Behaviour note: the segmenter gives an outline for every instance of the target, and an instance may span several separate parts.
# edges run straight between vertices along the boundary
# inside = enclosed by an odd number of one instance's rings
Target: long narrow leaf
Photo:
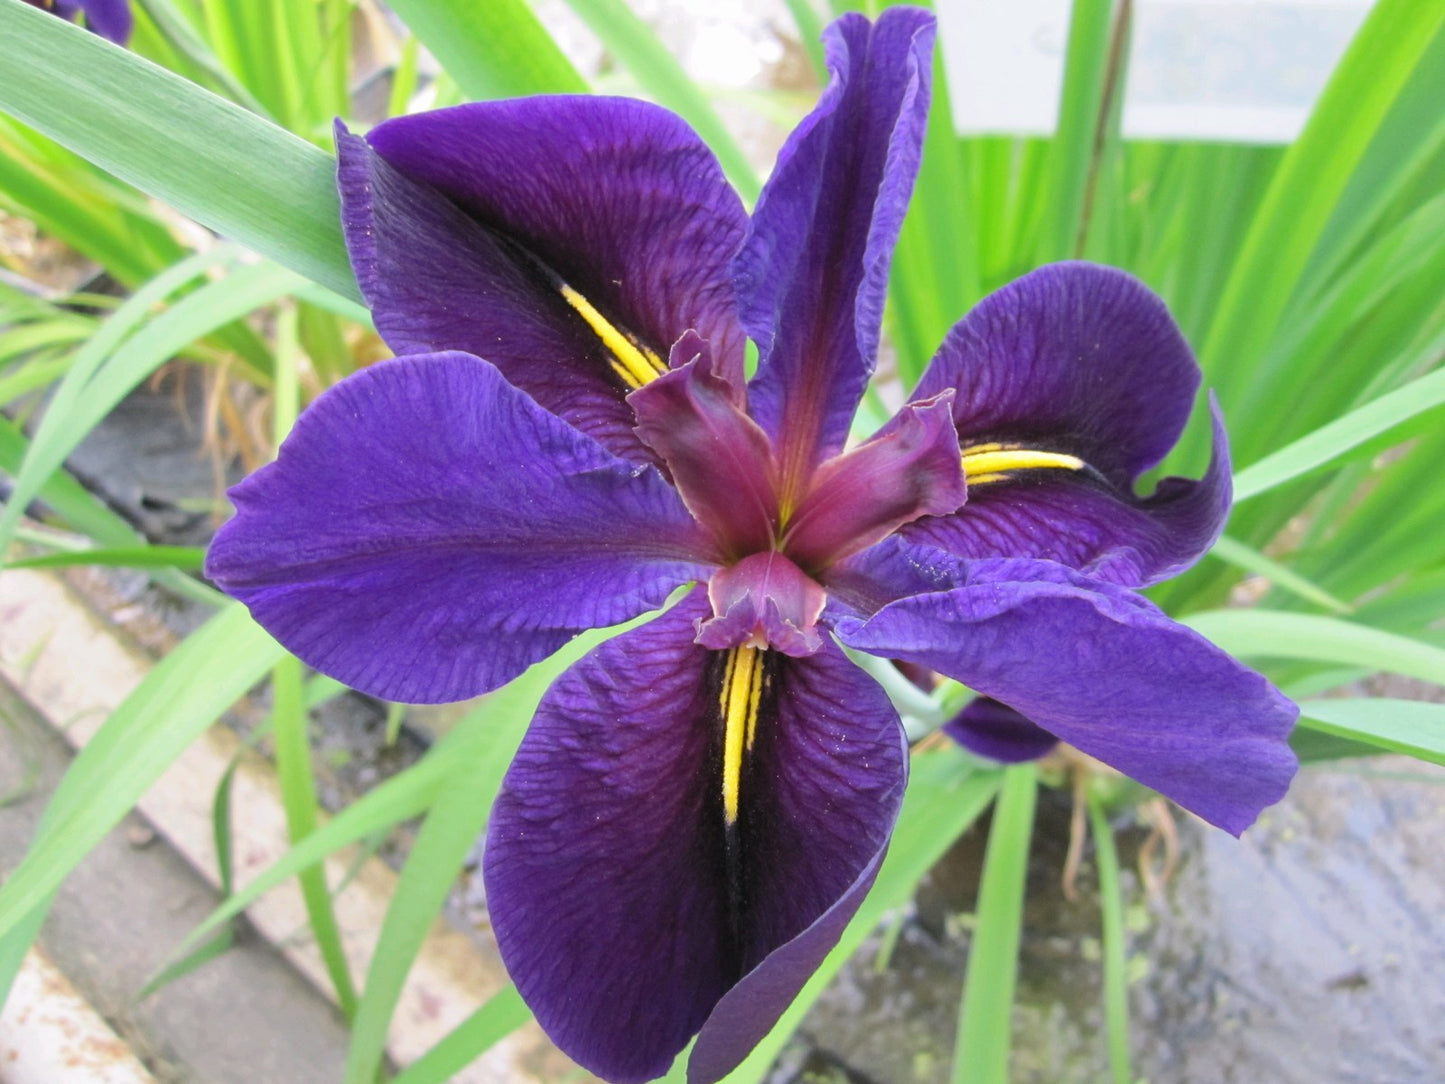
[[[479,100],[544,93],[586,93],[588,86],[522,0],[392,0],[390,5],[469,97]]]
[[[1252,499],[1278,486],[1334,464],[1355,449],[1445,404],[1445,369],[1421,377],[1345,415],[1242,470],[1234,476],[1234,499],[1236,504]]]
[[[1445,766],[1445,704],[1422,701],[1385,698],[1356,698],[1301,701],[1301,725],[1314,730],[1374,746],[1379,749],[1406,754]]]
[[[1232,654],[1246,657],[1299,659],[1363,667],[1439,683],[1445,675],[1445,651],[1421,641],[1341,619],[1261,609],[1212,611],[1189,615],[1183,622]]]
[[[54,401],[16,480],[11,500],[0,520],[0,552],[7,542],[21,512],[43,484],[100,419],[146,377],[183,347],[209,332],[293,290],[301,281],[293,274],[271,264],[257,264],[205,285],[144,326],[117,348],[114,355],[86,381],[78,368],[67,380],[67,394]],[[130,302],[111,319],[133,311]]]
[[[509,985],[495,994],[423,1056],[391,1080],[391,1084],[445,1084],[477,1057],[479,1053],[488,1049],[528,1021],[532,1015],[513,985]]]
[[[1242,401],[1272,334],[1279,325],[1308,260],[1355,168],[1445,19],[1445,5],[1414,0],[1378,0],[1318,102],[1304,132],[1288,151],[1242,248],[1201,353],[1212,367],[1215,360],[1230,360],[1229,381],[1219,383],[1226,402]]]
[[[1091,828],[1095,843],[1102,927],[1103,985],[1107,1041],[1111,1073],[1114,1084],[1133,1084],[1130,1055],[1126,950],[1119,860],[1112,829],[1099,796],[1090,788],[1087,801]]]
[[[952,1078],[955,1084],[1007,1084],[1012,1032],[1011,1024],[1026,877],[1037,790],[1036,768],[1031,763],[1007,768],[995,810],[984,861],[975,928],[968,960]]]
[[[307,717],[302,700],[301,663],[288,655],[273,669],[273,729],[278,780],[289,837],[293,844],[315,832],[319,816],[307,731]],[[323,867],[313,866],[298,875],[312,935],[332,983],[341,1013],[349,1022],[355,1015],[357,999]]]
[[[0,937],[27,918],[135,803],[185,747],[273,666],[284,650],[254,623],[242,605],[234,603],[181,643],[130,694],[76,758],[51,800],[42,829],[25,859],[0,888]]]
[[[342,295],[360,300],[342,240],[332,156],[248,112],[83,30],[17,0],[0,0],[0,109],[211,228]]]

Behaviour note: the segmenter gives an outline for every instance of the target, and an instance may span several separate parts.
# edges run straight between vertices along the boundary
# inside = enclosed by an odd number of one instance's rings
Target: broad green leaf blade
[[[488,1049],[531,1019],[532,1015],[513,985],[508,984],[504,989],[495,994],[419,1059],[391,1080],[391,1084],[445,1084],[475,1059],[479,1053]]]
[[[1015,991],[1025,885],[1037,787],[1036,769],[1032,763],[1006,768],[987,845],[979,894],[977,922],[969,953],[952,1078],[954,1084],[1008,1084],[1012,1030],[1011,1022]]]
[[[308,718],[303,704],[301,662],[288,654],[277,663],[272,675],[273,705],[272,718],[277,775],[289,837],[293,845],[315,832],[319,816],[308,737]],[[335,991],[338,1006],[348,1022],[355,1018],[357,999],[323,867],[313,866],[298,875],[312,935]]]
[[[886,857],[875,885],[844,932],[840,940],[766,1038],[727,1079],[727,1084],[759,1084],[769,1076],[774,1062],[815,1001],[890,909],[905,905],[912,897],[919,881],[986,809],[998,790],[1002,773],[976,770],[965,755],[955,747],[913,755],[907,793]]]
[[[1378,0],[1317,103],[1304,132],[1289,149],[1258,212],[1236,262],[1201,352],[1211,370],[1227,359],[1229,380],[1218,382],[1225,403],[1246,400],[1253,367],[1259,363],[1341,195],[1379,127],[1387,117],[1445,19],[1445,4],[1403,0]]]
[[[585,93],[590,89],[522,0],[392,0],[390,5],[468,97],[479,100],[547,93]]]
[[[285,652],[238,604],[232,604],[184,641],[158,665],[122,703],[73,762],[47,807],[44,823],[28,855],[0,889],[0,937],[6,934],[35,910],[192,741],[264,675]]]
[[[1313,730],[1373,746],[1378,749],[1406,754],[1445,766],[1445,704],[1422,701],[1387,698],[1309,700],[1301,702],[1301,725]]]
[[[1445,677],[1445,651],[1419,640],[1340,619],[1256,608],[1245,610],[1218,610],[1188,615],[1182,622],[1232,654],[1250,658],[1300,659],[1360,667],[1417,678],[1437,684]]]
[[[1046,200],[1043,205],[1046,220],[1035,263],[1043,263],[1075,256],[1080,235],[1088,181],[1093,163],[1108,81],[1112,0],[1074,0],[1071,10],[1065,72],[1060,95],[1057,131],[1050,145]]]
[[[348,298],[360,299],[342,241],[333,157],[249,112],[79,28],[17,0],[0,0],[0,109],[207,226]]]
[[[1345,415],[1238,472],[1234,479],[1234,500],[1236,504],[1249,500],[1283,484],[1329,466],[1345,457],[1353,450],[1412,421],[1445,404],[1445,370],[1439,370],[1421,377]]]
[[[142,568],[168,567],[177,569],[198,570],[202,567],[206,550],[195,547],[151,545],[114,548],[93,548],[49,554],[7,562],[8,568],[68,567],[90,565]]]

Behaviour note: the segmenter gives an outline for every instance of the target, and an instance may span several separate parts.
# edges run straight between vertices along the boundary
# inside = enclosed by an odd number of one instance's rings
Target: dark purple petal
[[[1153,583],[1184,570],[1208,549],[1222,528],[1230,502],[1228,445],[1216,411],[1214,422],[1214,459],[1202,480],[1167,479],[1150,498],[1135,497],[1135,483],[1173,448],[1188,418],[1200,380],[1199,367],[1163,302],[1138,280],[1115,269],[1084,263],[1061,263],[1037,270],[987,297],[952,330],[918,386],[917,398],[955,388],[954,417],[963,447],[999,442],[1079,457],[1090,470],[1036,469],[970,488],[968,505],[954,520],[916,524],[905,532],[912,538],[971,557],[1026,556],[1059,561],[1131,587]]]
[[[802,933],[778,949],[725,995],[699,1034],[688,1063],[688,1084],[712,1084],[731,1073],[772,1028],[838,941],[871,888],[887,851],[883,846],[838,900]]]
[[[1190,413],[1201,378],[1197,362],[1163,302],[1136,278],[1115,269],[1079,261],[1044,266],[989,295],[952,329],[920,381],[915,399],[955,388],[954,416],[963,446],[993,441],[1012,441],[1080,457],[1118,487],[1128,489],[1144,471],[1158,464],[1176,443]]]
[[[824,618],[825,623],[833,623],[844,617],[869,617],[889,603],[908,596],[950,590],[964,579],[967,562],[950,552],[912,543],[895,534],[829,568],[821,577],[829,596]]]
[[[861,445],[822,464],[814,475],[812,487],[788,523],[783,548],[803,568],[820,570],[889,536],[900,526],[923,516],[937,516],[952,512],[964,503],[966,492],[956,436],[949,415],[948,392],[934,400],[906,405],[877,435]]]
[[[262,625],[305,662],[363,691],[404,703],[457,700],[497,687],[586,628],[613,624],[659,604],[676,585],[711,571],[702,555],[708,545],[672,490],[656,472],[621,461],[510,386],[493,367],[469,355],[450,353],[393,360],[365,369],[324,394],[302,415],[276,460],[230,491],[238,514],[220,530],[208,556],[207,572],[224,590],[245,602]]]
[[[669,346],[687,329],[697,330],[731,378],[740,383],[744,339],[736,321],[729,266],[746,230],[746,213],[709,149],[680,117],[648,103],[623,98],[551,96],[465,105],[391,120],[372,130],[366,141],[397,171],[442,195],[471,219],[530,253],[665,360]],[[506,318],[475,332],[482,335],[506,336]]]
[[[1297,766],[1286,740],[1298,712],[1272,685],[1137,595],[1049,562],[985,560],[970,564],[967,582],[951,591],[915,596],[890,604],[866,621],[841,618],[836,630],[849,647],[928,666],[1010,706],[1047,731],[1155,789],[1214,824],[1238,834],[1284,794]]]
[[[696,356],[630,395],[638,435],[659,455],[692,514],[712,533],[724,553],[732,559],[772,547],[779,513],[769,439],[743,409],[741,389],[727,380],[705,356]],[[692,342],[691,337],[684,337],[679,346]]]
[[[885,10],[875,25],[858,15],[844,15],[823,35],[832,79],[812,113],[793,131],[761,196],[746,243],[735,264],[743,325],[760,346],[760,366],[749,395],[754,415],[779,446],[786,480],[797,486],[812,466],[840,450],[875,361],[889,264],[918,165],[928,104],[933,22],[926,12],[905,8]]]
[[[737,821],[729,827],[724,812],[718,687],[727,656],[692,643],[693,623],[709,611],[700,588],[663,616],[598,648],[564,675],[545,696],[500,792],[489,827],[484,865],[490,914],[508,972],[552,1039],[581,1065],[612,1081],[641,1081],[662,1073],[735,983],[763,985],[788,997],[799,989],[863,895],[858,885],[872,876],[896,816],[905,780],[906,752],[896,715],[881,690],[829,641],[817,655],[799,661],[769,653],[755,745],[743,763]],[[752,1018],[708,1026],[728,1058],[739,1058],[774,1022]]]
[[[632,413],[625,400],[629,385],[616,375],[603,342],[542,275],[497,234],[476,223],[438,192],[399,173],[371,150],[366,141],[338,128],[339,180],[347,244],[360,287],[371,308],[379,332],[399,355],[458,349],[484,358],[542,405],[616,453],[638,461],[649,461],[650,455],[632,431]]]
[[[84,11],[87,25],[89,29],[113,42],[123,45],[128,41],[133,28],[133,17],[129,0],[77,0],[79,8]]]
[[[1055,561],[1125,587],[1139,587],[1157,583],[1189,568],[1209,549],[1222,531],[1231,503],[1231,469],[1223,423],[1216,405],[1213,410],[1213,453],[1208,470],[1199,481],[1174,477],[1163,479],[1150,497],[1140,499],[1080,472],[1052,469],[1026,472],[1015,479],[969,487],[967,504],[952,516],[919,520],[901,529],[906,538],[970,558],[1027,557]]]
[[[976,698],[942,728],[947,734],[969,751],[1005,763],[1018,763],[1037,759],[1049,753],[1058,743],[1058,739],[1006,705],[984,696]]]

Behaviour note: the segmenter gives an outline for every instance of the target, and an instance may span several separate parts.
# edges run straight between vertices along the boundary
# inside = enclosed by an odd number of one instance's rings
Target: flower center
[[[713,650],[770,647],[790,656],[801,657],[816,653],[822,645],[816,626],[826,601],[824,589],[784,555],[772,550],[749,555],[735,564],[719,569],[707,583],[714,616],[698,623],[697,643]]]

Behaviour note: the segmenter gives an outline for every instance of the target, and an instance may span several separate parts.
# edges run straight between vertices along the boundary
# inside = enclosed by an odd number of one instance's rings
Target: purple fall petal
[[[613,373],[605,346],[565,300],[498,235],[475,222],[434,189],[406,178],[371,150],[366,141],[338,127],[339,183],[348,248],[356,275],[381,335],[399,355],[461,350],[482,357],[546,408],[594,438],[616,454],[644,463],[652,458],[632,430],[633,415],[625,400],[627,386]]]
[[[954,417],[963,447],[996,442],[1077,456],[1093,471],[1037,470],[970,488],[968,505],[955,518],[912,525],[903,532],[912,539],[974,557],[1024,556],[1055,560],[1131,587],[1153,583],[1186,569],[1210,547],[1224,524],[1230,502],[1228,444],[1216,410],[1214,421],[1215,458],[1202,480],[1168,479],[1147,499],[1134,496],[1139,475],[1159,462],[1176,443],[1188,417],[1200,379],[1198,365],[1163,302],[1136,279],[1118,270],[1085,263],[1062,263],[1036,270],[984,299],[951,332],[919,384],[917,398],[955,388]]]
[[[901,599],[864,621],[843,617],[837,627],[841,639],[853,648],[930,667],[1012,707],[1038,726],[1169,797],[1201,817],[1237,835],[1284,794],[1297,766],[1286,739],[1299,712],[1272,685],[1137,595],[1045,561],[983,560],[970,563],[966,582],[953,590]]]
[[[472,219],[525,249],[665,359],[669,346],[690,328],[709,342],[718,364],[740,385],[744,339],[736,318],[729,266],[746,230],[747,215],[712,153],[685,122],[663,108],[632,99],[585,96],[544,96],[475,104],[390,120],[371,131],[366,140],[393,168],[444,196]]]
[[[677,584],[708,574],[708,543],[660,475],[616,458],[509,385],[493,367],[471,356],[452,353],[393,360],[365,369],[324,394],[302,415],[276,460],[230,491],[238,514],[220,530],[208,554],[207,573],[289,649],[314,667],[366,692],[403,703],[459,700],[495,688],[587,628],[613,624],[659,604]]]
[[[966,493],[957,440],[949,415],[950,395],[944,392],[937,399],[906,405],[878,434],[863,444],[822,464],[814,475],[810,490],[789,522],[784,544],[791,557],[807,569],[822,569],[891,535],[899,527],[922,516],[938,516],[953,512],[965,501]]]
[[[881,690],[831,643],[803,661],[769,654],[755,744],[743,761],[738,820],[729,828],[724,818],[718,685],[727,656],[691,643],[692,624],[710,610],[699,588],[666,615],[603,645],[567,672],[548,692],[507,776],[490,823],[484,862],[488,902],[503,958],[522,995],[559,1046],[585,1067],[613,1081],[643,1081],[663,1072],[732,987],[773,991],[765,1012],[780,1011],[836,938],[876,866],[897,813],[905,781],[906,752],[896,715]],[[706,1030],[725,1060],[737,1061],[770,1026],[759,1001],[751,1013],[724,1012]]]
[[[1039,268],[986,297],[951,330],[920,381],[914,398],[926,398],[948,388],[955,388],[954,417],[963,445],[992,440],[1012,440],[1080,456],[1117,486],[1128,487],[1142,472],[1158,464],[1176,443],[1189,415],[1202,377],[1192,354],[1163,302],[1138,280],[1119,270],[1089,263],[1066,262]]]
[[[1020,763],[1043,757],[1059,743],[1056,737],[1036,726],[1023,716],[1006,705],[987,697],[980,696],[971,701],[958,715],[942,728],[947,734],[969,751],[1005,763]]]
[[[759,370],[750,390],[752,412],[778,444],[786,485],[840,449],[875,361],[889,264],[918,165],[929,98],[933,21],[924,11],[900,8],[885,10],[875,25],[858,15],[845,15],[823,35],[832,79],[812,113],[793,131],[759,200],[747,241],[735,264],[742,323],[761,348]]]
[[[970,487],[967,505],[955,515],[918,520],[901,531],[911,541],[973,558],[1027,557],[1054,561],[1125,587],[1145,587],[1176,575],[1193,565],[1213,544],[1223,529],[1231,503],[1232,483],[1227,439],[1217,405],[1212,402],[1213,456],[1202,479],[1164,478],[1150,497],[1139,499],[1119,492],[1101,482],[1066,470],[1040,470],[1007,481]]]
[[[724,996],[701,1031],[688,1061],[688,1084],[713,1084],[733,1071],[774,1026],[830,951],[834,948],[872,886],[886,854],[885,843],[845,893],[805,931],[781,947]]]

